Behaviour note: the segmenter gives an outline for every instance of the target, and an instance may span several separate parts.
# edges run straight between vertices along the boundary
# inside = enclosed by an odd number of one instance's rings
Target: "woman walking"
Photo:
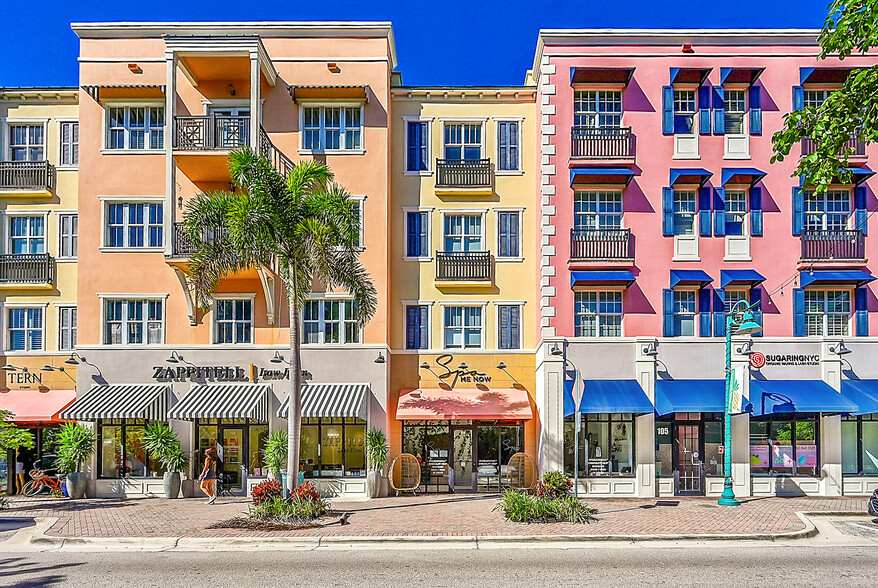
[[[199,478],[201,490],[209,497],[207,504],[213,504],[216,499],[216,477],[217,479],[216,465],[217,461],[216,456],[216,450],[212,448],[208,448],[205,452],[205,460],[203,470]]]

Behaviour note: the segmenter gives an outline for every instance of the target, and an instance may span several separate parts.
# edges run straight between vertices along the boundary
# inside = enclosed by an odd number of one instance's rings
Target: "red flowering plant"
[[[290,501],[305,501],[318,502],[322,500],[313,482],[306,482],[293,491],[290,497]]]
[[[557,498],[565,496],[571,492],[572,486],[572,480],[562,472],[558,471],[550,471],[545,473],[537,483],[535,492],[538,497],[543,498]]]
[[[263,503],[282,496],[282,488],[279,482],[275,480],[264,480],[252,488],[252,499],[254,506],[258,506]]]

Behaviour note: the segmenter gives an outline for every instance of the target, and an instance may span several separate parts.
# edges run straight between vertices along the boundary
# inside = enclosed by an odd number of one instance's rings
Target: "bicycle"
[[[33,479],[25,484],[23,488],[24,496],[31,497],[35,496],[45,488],[51,493],[55,491],[62,492],[61,480],[60,478],[47,475],[43,470],[35,469],[28,472]]]

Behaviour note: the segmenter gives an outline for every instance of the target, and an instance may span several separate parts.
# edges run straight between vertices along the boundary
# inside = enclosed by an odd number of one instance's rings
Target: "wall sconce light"
[[[691,54],[696,52],[690,43],[684,43],[682,46],[682,53]]]
[[[657,349],[658,343],[657,341],[653,341],[643,347],[642,352],[644,356],[651,357],[657,357],[658,353]]]
[[[5,371],[15,371],[20,370],[24,372],[27,372],[27,368],[20,368],[16,366],[14,366],[10,364],[6,364],[0,368],[1,369]]]
[[[233,84],[229,84],[228,87],[229,93],[231,96],[235,96],[236,95],[236,91],[234,86]]]
[[[327,65],[328,70],[332,73],[340,73],[341,70],[337,63],[333,62],[328,62]]]
[[[75,382],[76,380],[68,373],[64,367],[54,367],[50,365],[46,364],[39,370],[45,372],[51,372],[58,371],[62,373]]]
[[[458,369],[462,371],[466,371],[469,369],[467,364],[463,362],[458,366]]]
[[[550,355],[555,356],[562,356],[563,354],[563,350],[559,348],[558,344],[556,342],[552,347],[550,351]]]
[[[183,197],[179,195],[177,199],[178,209],[182,210],[183,208]]]
[[[845,355],[850,353],[853,351],[845,347],[843,340],[834,346],[829,348],[829,351],[839,356]]]
[[[270,362],[275,364],[280,363],[287,363],[284,357],[278,352],[280,351],[276,351],[274,356],[270,359]]]
[[[737,353],[742,355],[749,356],[756,352],[752,349],[753,340],[750,340],[736,349]]]
[[[379,351],[379,355],[378,356],[374,361],[374,363],[378,364],[382,364],[386,363],[386,360],[381,351]]]
[[[142,68],[137,64],[135,63],[129,63],[127,66],[130,72],[136,74],[142,74],[143,72]]]

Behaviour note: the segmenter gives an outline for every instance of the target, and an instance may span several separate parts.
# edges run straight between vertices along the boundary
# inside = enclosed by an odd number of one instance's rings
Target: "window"
[[[444,129],[445,158],[449,160],[467,160],[469,161],[481,159],[481,139],[482,127],[481,123],[446,123]]]
[[[107,209],[107,230],[106,243],[107,247],[126,248],[140,248],[144,247],[157,248],[163,246],[163,205],[159,203],[110,203]]]
[[[303,308],[303,344],[360,343],[360,335],[355,313],[356,306],[354,300],[336,299],[313,299],[307,301]]]
[[[107,117],[108,132],[107,141],[107,149],[156,150],[164,148],[163,138],[164,128],[164,108],[160,106],[118,106],[107,108]]]
[[[77,342],[77,307],[59,307],[59,351],[73,351]]]
[[[11,253],[15,255],[38,254],[42,254],[46,252],[45,243],[45,218],[42,216],[11,216],[9,219],[9,246]]]
[[[7,334],[7,351],[43,351],[43,308],[8,308],[8,321]]]
[[[694,221],[696,214],[696,192],[693,190],[674,190],[673,203],[674,235],[695,235],[695,230]]]
[[[423,211],[414,211],[410,212],[406,212],[407,235],[406,256],[411,258],[420,257],[429,257],[428,246],[428,213]]]
[[[827,190],[821,193],[808,192],[804,193],[805,207],[805,230],[826,230],[830,231],[844,230],[848,228],[851,211],[851,195],[849,190]]]
[[[44,126],[41,124],[31,125],[9,124],[9,158],[13,161],[45,161],[45,150],[44,152],[45,141]]]
[[[469,214],[449,214],[444,217],[445,236],[444,241],[444,252],[462,252],[483,251],[482,238],[482,216]]]
[[[102,478],[120,478],[126,475],[138,477],[157,477],[162,475],[164,471],[158,460],[147,452],[142,439],[145,432],[147,421],[139,419],[100,419],[98,423],[98,465],[99,469],[98,476]]]
[[[247,344],[252,343],[253,317],[253,301],[249,299],[220,299],[215,301],[216,315],[215,342],[219,344]]]
[[[300,467],[306,478],[350,476],[366,476],[365,449],[365,421],[358,418],[319,418],[309,417],[302,419],[301,438]]]
[[[622,92],[606,90],[575,90],[574,95],[574,126],[579,127],[602,128],[617,128],[621,127],[622,109]]]
[[[725,235],[740,236],[745,235],[746,228],[745,223],[745,219],[747,212],[747,192],[742,190],[726,190],[725,195]]]
[[[599,292],[595,291],[576,291],[575,296],[574,307],[575,337],[622,337],[622,293],[618,291]]]
[[[860,416],[848,416],[842,418],[842,465],[844,474],[878,475],[878,413]]]
[[[696,311],[696,291],[675,291],[673,292],[674,330],[677,336],[695,336]]]
[[[750,420],[750,452],[751,474],[756,475],[803,475],[816,476],[818,471],[817,422],[814,416],[798,415],[793,419],[778,420],[770,419]]]
[[[510,212],[498,212],[498,257],[507,257],[516,258],[520,256],[519,232],[520,222],[520,213],[516,211]]]
[[[303,108],[303,149],[313,151],[336,150],[357,150],[362,149],[362,107],[358,106],[346,107],[342,106],[326,107],[319,107],[315,106]]]
[[[577,190],[574,194],[574,228],[579,230],[592,229],[602,230],[607,229],[620,229],[622,222],[622,191],[587,191]]]
[[[364,249],[364,215],[365,197],[356,197],[352,199],[354,203],[353,212],[356,220],[356,224],[358,227],[358,231],[352,247],[359,249]]]
[[[446,348],[481,348],[483,339],[482,333],[483,329],[482,312],[482,306],[450,306],[444,308],[445,328],[444,339]]]
[[[750,298],[748,290],[724,290],[723,292],[725,304],[725,307],[729,313],[736,303],[742,300],[749,303]]]
[[[406,317],[406,349],[429,349],[428,328],[428,307],[425,305],[409,305],[405,307]]]
[[[818,108],[822,105],[833,91],[831,90],[808,90],[804,91],[805,107],[813,107]]]
[[[60,122],[60,138],[61,142],[60,163],[61,166],[74,166],[78,165],[79,140],[79,126],[78,122],[73,121],[69,122]]]
[[[428,162],[428,123],[421,121],[411,121],[407,123],[407,158],[406,171],[424,171],[429,169]]]
[[[163,300],[122,300],[112,299],[105,301],[105,340],[105,344],[114,345],[137,344],[160,344],[164,341]]]
[[[746,90],[725,90],[725,100],[724,111],[725,126],[724,128],[725,134],[741,135],[745,134]]]
[[[498,313],[498,324],[499,328],[498,339],[498,348],[503,349],[520,349],[520,327],[521,307],[517,305],[500,305],[497,307]]]
[[[629,413],[610,414],[600,413],[598,414],[582,414],[582,426],[579,437],[579,475],[585,477],[618,476],[634,476],[634,416]],[[568,475],[574,475],[575,453],[575,416],[569,416],[564,419],[564,468]]]
[[[826,291],[814,290],[805,290],[805,321],[806,335],[841,336],[849,336],[849,325],[851,313],[851,292],[847,290],[830,290]]]
[[[695,134],[695,116],[697,111],[696,102],[696,90],[690,90],[674,89],[674,134]]]
[[[60,241],[59,248],[59,257],[64,258],[75,259],[78,255],[78,214],[59,214]]]
[[[515,171],[519,170],[519,123],[515,121],[510,121],[506,122],[499,122],[497,127],[498,135],[498,169],[501,171]]]

